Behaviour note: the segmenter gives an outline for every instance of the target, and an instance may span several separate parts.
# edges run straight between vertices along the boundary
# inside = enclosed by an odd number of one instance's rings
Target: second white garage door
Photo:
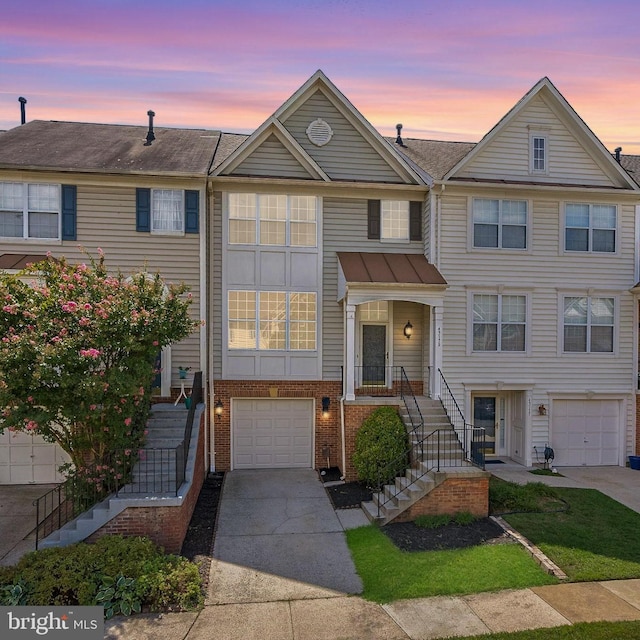
[[[552,407],[552,444],[555,456],[553,463],[559,466],[574,466],[619,465],[619,443],[621,402],[617,400],[554,400]]]
[[[314,410],[314,401],[310,399],[237,399],[232,401],[233,469],[270,468],[312,468]]]

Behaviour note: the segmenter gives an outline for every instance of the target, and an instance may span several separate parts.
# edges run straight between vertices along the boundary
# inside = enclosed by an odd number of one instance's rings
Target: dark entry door
[[[473,420],[474,427],[481,427],[485,429],[485,453],[488,455],[496,455],[496,396],[482,396],[484,397],[475,396],[473,400],[474,417]]]
[[[362,325],[362,363],[363,367],[362,376],[362,384],[366,386],[384,386],[386,383],[386,325]]]

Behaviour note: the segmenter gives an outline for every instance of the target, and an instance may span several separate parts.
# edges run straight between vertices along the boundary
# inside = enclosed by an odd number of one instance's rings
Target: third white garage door
[[[554,400],[552,407],[552,444],[555,455],[554,464],[558,466],[572,466],[619,465],[619,443],[621,404],[620,400]]]
[[[314,410],[314,401],[310,399],[237,399],[232,401],[233,469],[274,468],[312,468]]]

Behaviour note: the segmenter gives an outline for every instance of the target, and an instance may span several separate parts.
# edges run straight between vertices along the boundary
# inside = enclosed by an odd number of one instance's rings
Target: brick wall
[[[489,474],[485,472],[478,472],[472,477],[449,477],[400,515],[394,522],[409,522],[421,515],[440,515],[444,514],[453,515],[462,511],[467,511],[478,517],[487,517],[489,512],[488,488],[489,484]]]
[[[215,396],[212,401],[214,404],[219,400],[224,404],[224,410],[221,416],[215,416],[214,435],[215,457],[215,468],[218,472],[231,470],[231,398],[315,398],[315,449],[314,462],[315,468],[327,467],[327,458],[322,454],[327,446],[330,451],[329,466],[341,466],[340,415],[339,399],[342,391],[341,381],[273,381],[251,380],[216,380],[215,385]],[[325,395],[331,399],[329,418],[322,418],[322,399]]]
[[[125,536],[146,536],[165,549],[166,553],[180,553],[181,549],[192,514],[205,477],[204,458],[204,436],[205,412],[201,416],[193,480],[189,492],[180,507],[129,507],[88,538],[89,543],[104,535],[111,534],[119,534]]]

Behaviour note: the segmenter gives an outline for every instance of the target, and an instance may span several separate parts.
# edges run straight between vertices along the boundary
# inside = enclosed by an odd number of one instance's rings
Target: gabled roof
[[[312,95],[319,89],[332,104],[367,141],[396,173],[407,182],[423,183],[424,179],[406,158],[399,154],[362,115],[338,89],[321,70],[318,70],[265,122],[222,161],[215,157],[210,175],[219,175],[230,172],[256,150],[264,139],[264,133],[283,123],[293,113]],[[301,151],[307,155],[307,162],[315,164],[309,155],[298,145],[297,150],[294,146],[288,149],[296,156]]]
[[[478,154],[482,153],[518,116],[538,95],[542,96],[567,124],[571,129],[583,148],[591,155],[604,172],[622,182],[630,189],[637,190],[638,186],[615,160],[601,142],[547,77],[543,77],[518,102],[482,139],[473,149],[445,174],[444,180],[452,179],[464,168],[468,166]]]
[[[53,170],[58,171],[155,174],[178,175],[206,175],[220,136],[219,132],[200,129],[179,129],[154,127],[155,139],[150,145],[145,145],[147,127],[135,126],[36,120],[10,130],[2,135],[0,146],[0,168]]]

